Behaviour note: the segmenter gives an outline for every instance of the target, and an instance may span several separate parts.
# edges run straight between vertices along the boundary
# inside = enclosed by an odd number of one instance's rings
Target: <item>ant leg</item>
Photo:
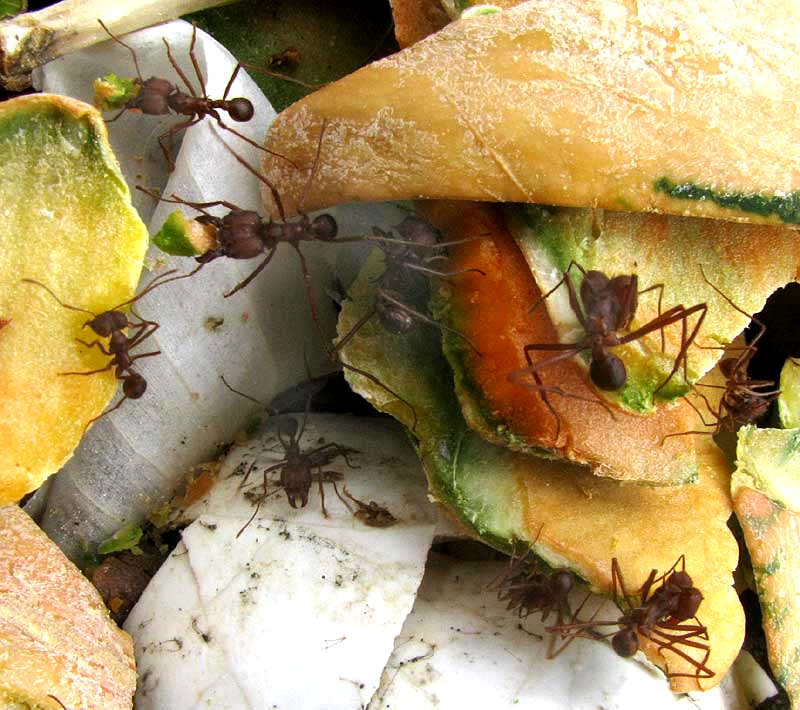
[[[94,340],[90,343],[76,337],[77,342],[83,345],[88,349],[96,346],[105,356],[113,357],[114,354],[109,351],[105,348],[103,343],[98,339]]]
[[[657,317],[661,317],[662,313],[662,304],[664,288],[664,284],[656,284],[638,292],[637,296],[640,296],[646,293],[658,289],[659,293],[657,304]],[[665,352],[665,336],[663,326],[660,330],[661,338],[661,351]]]
[[[528,313],[532,313],[534,311],[551,295],[562,285],[566,282],[569,282],[569,273],[573,266],[580,270],[584,277],[586,276],[586,271],[578,263],[573,260],[571,260],[567,268],[563,273],[562,277],[556,285],[546,293],[540,296],[538,300],[529,308]]]
[[[233,155],[236,160],[260,181],[266,185],[270,191],[272,197],[278,211],[281,221],[286,222],[286,216],[280,196],[275,185],[239,155],[217,134],[224,147]]]
[[[166,48],[167,56],[169,61],[189,91],[189,94],[194,98],[201,98],[194,89],[191,83],[176,61],[171,51],[171,48],[166,38],[161,38]],[[193,48],[194,44],[195,30],[193,27],[192,42],[190,46]]]
[[[60,376],[87,375],[91,375],[107,371],[116,365],[112,359],[107,366],[91,371],[75,371],[56,373]]]
[[[120,111],[113,117],[109,119],[104,119],[105,123],[109,124],[116,121],[117,120],[129,109],[126,108],[128,107],[124,108]]]
[[[416,411],[412,404],[392,389],[379,380],[377,377],[361,369],[339,360],[340,365],[344,368],[356,373],[364,377],[379,386],[398,400],[408,407],[412,415],[412,422],[411,431],[415,433],[418,420]]]
[[[333,356],[346,345],[369,320],[376,315],[377,312],[373,309],[359,319],[359,320],[351,329],[338,343],[332,344],[331,356]]]
[[[453,334],[463,339],[478,356],[482,356],[482,354],[472,342],[469,337],[446,325],[439,323],[428,316],[416,310],[399,300],[394,298],[387,293],[384,293],[382,298],[417,319],[429,325],[440,328],[445,331]]]
[[[321,466],[318,473],[318,481],[319,491],[321,503],[321,508],[323,517],[328,518],[329,516],[325,507],[323,478]]]
[[[406,268],[433,276],[444,278],[461,275],[465,273],[477,273],[486,276],[486,272],[476,268],[471,268],[448,272],[444,272],[428,268],[409,262],[402,262],[402,265]]]
[[[286,156],[270,149],[253,140],[222,121],[222,119],[215,110],[212,114],[215,118],[221,128],[234,134],[240,139],[255,148],[276,157],[284,160],[297,170],[301,169],[296,163]]]
[[[707,305],[704,303],[700,303],[684,311],[681,318],[682,326],[681,347],[675,359],[672,369],[667,377],[653,392],[653,397],[665,386],[676,373],[680,367],[682,362],[683,366],[684,380],[688,382],[687,359],[688,348],[692,343],[696,337],[707,313]],[[687,339],[686,335],[686,325],[688,317],[696,312],[699,312],[698,320]]]
[[[320,160],[322,144],[324,135],[328,121],[327,116],[322,122],[314,160],[310,171],[309,172],[309,177],[307,181],[298,203],[298,208],[302,208],[305,204],[313,179],[318,169]]]
[[[327,340],[320,321],[315,297],[313,292],[311,275],[305,257],[297,244],[292,244],[297,254],[300,261],[301,270],[303,277],[313,321],[320,336],[322,343],[326,343]]]
[[[238,284],[230,291],[224,294],[224,298],[227,298],[244,288],[256,277],[260,274],[260,273],[267,265],[270,262],[276,251],[274,246],[265,259],[261,263],[248,277]]]
[[[175,125],[160,135],[158,139],[159,146],[172,172],[175,168],[175,163],[170,150],[166,145],[164,140],[185,129],[197,123],[202,119],[199,118],[192,118]]]
[[[126,394],[118,403],[95,417],[89,420],[85,425],[82,433],[85,434],[90,425],[96,421],[119,408],[128,398]]]
[[[207,92],[204,78],[201,71],[195,55],[196,33],[197,26],[193,23],[192,28],[193,26],[189,50],[189,57],[195,72],[195,74],[199,83],[201,94],[200,94],[203,98],[207,98]]]
[[[139,82],[143,82],[143,78],[140,69],[135,51],[132,47],[123,42],[111,32],[103,22],[103,21],[98,18],[98,22],[111,39],[125,48],[131,53]]]
[[[312,90],[320,88],[320,85],[315,85],[304,82],[303,81],[287,75],[272,71],[254,64],[243,62],[238,62],[232,73],[224,92],[222,99],[226,99],[234,81],[239,72],[243,68],[258,71],[268,76],[290,82]]]

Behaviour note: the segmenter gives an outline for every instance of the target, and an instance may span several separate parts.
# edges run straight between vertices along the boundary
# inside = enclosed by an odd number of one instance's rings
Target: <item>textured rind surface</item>
[[[776,679],[784,687],[794,708],[800,706],[800,597],[797,592],[800,587],[800,512],[784,507],[761,492],[743,485],[734,492],[734,507],[743,531],[746,545],[751,557],[761,608],[770,664]]]
[[[736,457],[736,469],[731,481],[731,486],[734,493],[740,486],[748,486],[766,495],[780,505],[800,512],[800,429],[784,429],[762,428],[747,424],[738,430]]]
[[[123,710],[131,708],[136,679],[132,642],[129,636],[110,620],[109,613],[96,590],[24,512],[15,505],[0,507],[0,534],[4,543],[0,548],[0,704],[4,707],[30,707],[58,710],[60,706],[47,695],[55,695],[65,707],[86,710]]]
[[[800,360],[793,358],[788,358],[782,368],[779,387],[781,392],[778,398],[778,407],[781,426],[785,428],[800,428]]]
[[[663,284],[661,312],[681,304],[687,309],[704,302],[708,308],[694,345],[688,352],[688,374],[691,382],[701,377],[722,356],[719,346],[728,344],[750,323],[747,314],[760,312],[772,292],[797,279],[800,266],[800,239],[797,231],[790,228],[663,215],[584,209],[513,205],[504,210],[510,230],[519,245],[542,292],[553,290],[572,261],[587,270],[598,270],[610,277],[636,273],[640,290]],[[652,412],[652,393],[666,378],[681,347],[682,327],[680,320],[664,329],[666,348],[662,354],[659,330],[613,350],[626,364],[629,379],[619,391],[604,396],[630,411]],[[559,342],[578,342],[585,333],[570,306],[567,287],[562,285],[543,302],[558,331]],[[630,332],[658,317],[659,291],[641,295]],[[655,397],[671,400],[689,390],[680,371]],[[737,311],[703,279],[702,273],[742,311]],[[582,276],[574,266],[570,271],[575,287],[579,289]],[[698,321],[699,312],[687,319],[687,334]],[[579,360],[587,372],[589,363]]]
[[[800,190],[797,94],[800,87],[799,40],[792,30],[800,21],[800,6],[778,0],[677,3],[666,0],[590,0],[534,0],[496,14],[453,22],[439,32],[310,95],[283,112],[271,126],[266,145],[300,165],[312,166],[324,123],[320,162],[302,208],[313,209],[339,203],[422,197],[589,206],[636,211],[650,210],[750,221],[775,221],[779,218],[720,206],[710,199],[678,199],[656,189],[658,179],[703,186],[720,194],[739,193],[777,197]],[[305,189],[308,172],[291,169],[286,161],[266,156],[265,169],[292,213]]]
[[[0,336],[0,490],[0,504],[18,500],[64,464],[77,445],[87,421],[102,412],[118,385],[112,371],[85,377],[57,375],[61,372],[94,370],[106,366],[109,357],[74,342],[79,337],[91,342],[95,336],[82,326],[91,316],[62,307],[40,287],[20,282],[24,278],[36,279],[52,289],[63,302],[99,313],[133,296],[148,241],[147,230],[130,204],[130,194],[109,146],[104,122],[97,110],[79,101],[59,96],[31,95],[0,103],[0,200],[3,218],[0,222],[0,317],[12,320]]]
[[[700,682],[705,688],[717,685],[738,653],[744,636],[744,615],[731,581],[738,557],[737,545],[726,524],[731,512],[728,478],[730,471],[720,450],[705,436],[697,444],[700,476],[698,484],[666,488],[630,485],[590,474],[586,469],[561,461],[548,461],[492,445],[468,428],[454,393],[452,375],[440,352],[438,337],[431,329],[421,328],[403,337],[389,334],[371,321],[341,351],[344,362],[368,372],[405,399],[406,403],[366,378],[346,370],[347,381],[376,407],[391,414],[412,429],[433,497],[455,514],[468,531],[497,548],[508,551],[519,541],[531,547],[550,564],[569,566],[598,590],[611,592],[611,559],[617,556],[630,589],[640,586],[652,568],[665,572],[681,554],[686,554],[686,568],[705,597],[698,616],[708,628],[712,652],[708,664],[717,674]],[[381,271],[381,259],[373,257],[350,291],[340,316],[339,335],[345,334],[370,308],[373,280]],[[677,692],[698,688],[695,678],[671,678],[671,688]],[[642,644],[651,662],[663,666],[664,660],[651,645]],[[693,672],[687,663],[682,668],[670,658],[670,672]],[[408,404],[414,407],[416,426]]]
[[[555,442],[557,423],[538,392],[510,382],[507,375],[527,366],[523,351],[524,344],[557,342],[556,332],[544,310],[528,311],[541,295],[523,257],[503,225],[502,217],[492,205],[433,201],[425,204],[425,213],[443,232],[445,241],[455,241],[478,235],[482,237],[450,248],[453,270],[480,268],[486,274],[466,273],[454,278],[440,289],[439,320],[468,338],[482,355],[476,355],[463,339],[446,330],[442,334],[444,350],[455,376],[456,390],[465,417],[471,427],[489,441],[526,453],[536,453],[541,446],[573,461],[590,465],[596,473],[614,478],[665,485],[688,482],[696,477],[695,436],[674,436],[661,443],[666,434],[690,431],[695,428],[695,413],[686,401],[645,418],[615,409],[613,414],[598,404],[576,357],[561,361],[540,371],[544,384],[558,387],[571,396],[548,395],[561,423],[561,434]],[[535,361],[553,353],[543,352]]]

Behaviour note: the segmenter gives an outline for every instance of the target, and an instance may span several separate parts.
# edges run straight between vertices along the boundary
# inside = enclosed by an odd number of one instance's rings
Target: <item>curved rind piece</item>
[[[554,566],[569,566],[599,591],[611,592],[611,559],[616,556],[631,590],[640,586],[653,567],[662,572],[671,567],[682,554],[686,556],[686,569],[705,597],[697,616],[708,629],[711,652],[707,665],[716,673],[711,679],[671,677],[671,688],[677,692],[711,687],[720,681],[737,655],[744,637],[744,614],[732,585],[732,572],[738,560],[738,547],[726,523],[732,510],[727,480],[730,472],[723,453],[705,436],[697,443],[700,480],[694,485],[663,487],[634,486],[593,475],[584,468],[561,461],[548,461],[489,444],[466,425],[455,395],[452,374],[441,354],[437,332],[425,326],[400,337],[386,332],[372,318],[340,353],[343,361],[382,381],[383,387],[348,369],[345,374],[352,386],[378,408],[389,413],[409,427],[428,477],[431,494],[474,535],[499,549],[510,551],[521,542]],[[351,288],[340,317],[339,333],[342,337],[371,308],[374,280],[382,272],[380,254],[374,255]],[[651,644],[642,643],[650,661],[673,672],[694,673],[690,664],[661,656]],[[385,388],[405,398],[405,404]]]
[[[56,710],[62,707],[110,710],[130,710],[136,683],[136,672],[131,638],[111,621],[109,612],[96,589],[47,537],[28,515],[15,505],[0,507],[0,535],[3,541],[0,552],[0,705],[5,708],[29,707]]]
[[[291,215],[298,208],[311,210],[343,202],[433,198],[591,206],[628,211],[654,211],[757,222],[800,224],[800,146],[796,140],[800,41],[790,29],[800,24],[800,6],[778,0],[703,0],[688,7],[666,0],[532,0],[502,12],[457,21],[395,55],[372,64],[292,105],[272,123],[266,142],[269,149],[310,170],[324,125],[320,159],[304,204],[297,206],[305,191],[309,171],[294,171],[287,160],[265,157],[266,176],[276,184]]]
[[[11,320],[0,334],[0,489],[0,503],[15,502],[63,465],[79,442],[87,421],[101,413],[118,387],[112,370],[88,376],[66,376],[59,373],[89,371],[105,367],[110,359],[96,347],[88,348],[76,342],[77,337],[91,343],[97,336],[84,325],[91,315],[62,307],[43,287],[21,281],[32,278],[50,289],[62,302],[97,314],[133,297],[148,241],[147,230],[130,203],[130,193],[109,144],[104,120],[93,107],[67,97],[35,94],[0,103],[0,199],[4,210],[0,228],[0,317]]]

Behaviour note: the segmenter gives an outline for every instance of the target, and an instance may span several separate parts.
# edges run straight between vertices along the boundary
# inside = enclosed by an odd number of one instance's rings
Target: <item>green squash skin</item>
[[[652,184],[656,192],[666,194],[676,199],[700,201],[708,201],[725,208],[766,217],[775,216],[784,224],[800,224],[800,191],[783,194],[764,195],[757,193],[729,192],[720,192],[708,187],[692,182],[678,183],[663,175]]]

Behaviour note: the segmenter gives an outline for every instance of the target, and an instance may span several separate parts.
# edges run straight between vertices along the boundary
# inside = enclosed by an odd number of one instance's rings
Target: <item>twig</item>
[[[110,3],[106,0],[63,0],[54,5],[35,12],[25,13],[0,22],[0,85],[9,90],[18,91],[30,86],[30,74],[33,69],[61,56],[106,40],[108,36],[98,22],[100,18],[113,34],[120,35],[142,28],[162,23],[188,13],[223,4],[232,0],[120,0]]]

